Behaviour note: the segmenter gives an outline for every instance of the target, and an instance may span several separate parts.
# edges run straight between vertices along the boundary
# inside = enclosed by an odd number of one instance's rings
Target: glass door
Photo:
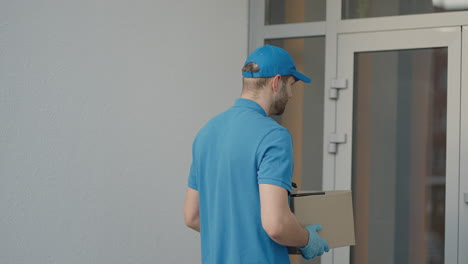
[[[352,189],[355,215],[356,246],[334,250],[333,263],[374,264],[422,264],[467,263],[458,259],[459,235],[460,173],[460,141],[461,47],[462,27],[457,27],[348,34],[338,35],[338,83],[347,84],[339,89],[337,104],[337,121],[335,133],[346,137],[347,143],[339,145],[336,157],[335,189]]]

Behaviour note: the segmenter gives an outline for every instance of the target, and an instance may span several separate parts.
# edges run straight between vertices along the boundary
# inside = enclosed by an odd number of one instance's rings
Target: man
[[[241,98],[237,99],[234,106],[210,120],[199,132],[194,141],[192,151],[192,164],[189,175],[184,214],[186,225],[195,230],[201,232],[202,262],[208,264],[232,264],[257,263],[280,264],[289,263],[287,246],[300,247],[304,258],[309,259],[329,251],[328,244],[316,232],[321,229],[321,225],[300,226],[289,207],[288,194],[291,190],[291,183],[293,172],[293,147],[291,133],[268,116],[282,114],[292,93],[292,86],[297,81],[310,82],[310,78],[298,72],[290,55],[284,49],[268,45],[256,49],[247,59],[243,68],[243,86]]]

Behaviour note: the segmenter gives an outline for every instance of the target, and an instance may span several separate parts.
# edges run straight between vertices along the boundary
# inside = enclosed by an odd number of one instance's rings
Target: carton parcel
[[[354,221],[353,217],[352,196],[351,191],[302,191],[291,195],[290,205],[293,212],[301,225],[319,224],[324,227],[317,233],[328,242],[330,248],[334,248],[355,245]],[[289,247],[289,254],[301,254],[300,249]]]

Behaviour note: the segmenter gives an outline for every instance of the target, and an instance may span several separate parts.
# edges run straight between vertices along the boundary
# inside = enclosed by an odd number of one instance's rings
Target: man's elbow
[[[200,221],[199,217],[185,217],[185,222],[186,226],[197,231],[199,231],[200,227]]]
[[[285,230],[284,225],[280,222],[282,221],[266,221],[262,223],[262,224],[265,231],[271,239],[277,242],[282,240],[283,235]]]

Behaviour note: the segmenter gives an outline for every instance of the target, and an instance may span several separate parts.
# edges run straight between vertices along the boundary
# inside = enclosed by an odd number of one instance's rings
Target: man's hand
[[[309,234],[309,238],[308,243],[305,248],[300,248],[302,251],[302,255],[304,258],[308,260],[314,258],[314,257],[323,255],[324,252],[328,252],[330,250],[329,247],[328,243],[322,238],[318,235],[317,231],[321,230],[323,226],[319,225],[309,225],[305,227],[308,230]]]

